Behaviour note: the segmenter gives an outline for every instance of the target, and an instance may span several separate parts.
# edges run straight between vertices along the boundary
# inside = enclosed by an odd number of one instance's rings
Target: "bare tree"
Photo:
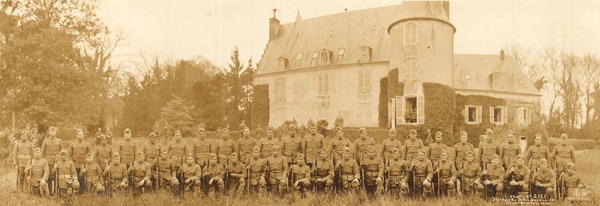
[[[581,99],[585,112],[581,112],[582,120],[585,120],[585,127],[593,120],[592,111],[596,102],[594,100],[593,94],[595,91],[599,80],[600,68],[600,61],[597,57],[589,54],[583,56],[580,69],[581,70],[578,74],[582,94]]]

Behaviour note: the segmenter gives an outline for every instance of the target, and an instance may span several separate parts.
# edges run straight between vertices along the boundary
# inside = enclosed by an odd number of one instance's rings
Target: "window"
[[[466,76],[465,74],[465,80],[466,86],[470,86],[471,82],[471,77],[468,73]]]
[[[530,124],[531,124],[532,119],[531,114],[531,110],[528,108],[524,107],[521,107],[517,108],[517,124],[520,126],[527,126]]]
[[[371,107],[371,103],[369,102],[359,102],[357,105],[357,109],[356,118],[358,125],[367,125],[370,121],[372,116]]]
[[[318,79],[317,84],[318,98],[325,98],[329,96],[329,77],[328,73],[321,73],[319,74],[318,75]]]
[[[331,64],[330,58],[331,56],[331,52],[327,50],[325,50],[321,52],[320,66],[327,66]]]
[[[466,123],[470,124],[474,124],[481,123],[482,117],[482,107],[480,106],[467,105],[469,106],[465,106],[464,112],[463,116],[464,115]]]
[[[360,69],[358,72],[358,94],[361,95],[366,95],[371,93],[371,70],[367,69]]]
[[[418,79],[418,63],[417,58],[409,58],[404,60],[404,82],[410,82],[417,81]]]
[[[300,54],[297,54],[294,60],[294,67],[299,68],[300,68],[300,65],[303,57],[303,53],[298,53]]]
[[[342,48],[338,50],[337,58],[337,62],[340,63],[342,62],[345,52],[345,50],[346,49]]]
[[[417,30],[417,26],[418,26],[416,22],[407,22],[404,26],[404,34],[403,45],[405,46],[409,45],[413,45],[417,44],[418,40]]]
[[[277,78],[275,79],[274,88],[274,101],[277,102],[285,102],[285,78]]]
[[[493,73],[491,76],[492,86],[495,89],[499,89],[503,86],[501,74],[497,73]]]
[[[505,107],[490,107],[490,122],[492,123],[499,124],[503,124],[507,123],[507,108]]]
[[[424,96],[411,96],[409,97],[396,97],[396,120],[397,124],[424,124]]]
[[[312,57],[310,66],[312,67],[316,67],[317,65],[318,55],[319,57],[319,52],[314,52]]]
[[[371,55],[371,48],[367,46],[363,46],[362,48],[361,46],[361,62],[370,62],[371,58],[370,59]]]
[[[409,97],[411,98],[406,98],[406,105],[405,103],[406,109],[404,117],[406,123],[416,123],[417,119],[417,113],[416,115],[417,105],[417,101],[416,97]]]
[[[278,68],[280,71],[283,70],[287,69],[288,62],[289,61],[285,58],[280,57],[279,59],[278,57]]]

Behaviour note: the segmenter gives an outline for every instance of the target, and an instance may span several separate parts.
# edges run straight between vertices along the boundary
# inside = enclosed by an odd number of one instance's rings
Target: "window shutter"
[[[508,122],[507,107],[501,107],[501,119],[502,123],[506,124]]]
[[[406,111],[405,104],[405,98],[403,97],[396,97],[396,120],[397,124],[404,124],[405,122],[405,117],[404,119],[405,113],[405,109]]]
[[[477,106],[476,111],[476,117],[477,123],[482,123],[482,106]]]
[[[525,116],[526,114],[526,122],[524,122],[528,125],[531,124],[532,119],[531,114],[531,109],[527,108],[526,111]]]
[[[462,113],[463,113],[463,117],[464,117],[466,123],[470,122],[469,121],[468,112],[468,106],[465,106]]]
[[[489,113],[490,123],[495,123],[494,118],[494,107],[489,107]]]
[[[418,96],[417,99],[417,123],[419,124],[423,124],[424,122],[424,114],[425,116],[424,109],[424,96]]]
[[[396,117],[396,98],[391,98],[388,103],[388,117],[391,128],[395,128],[396,122],[397,122]]]
[[[517,123],[518,125],[522,125],[526,122],[524,120],[523,109],[524,108],[520,107],[518,108],[517,109]]]

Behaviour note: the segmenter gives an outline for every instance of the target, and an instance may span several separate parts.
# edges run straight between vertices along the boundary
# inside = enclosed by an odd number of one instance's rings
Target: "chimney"
[[[450,19],[450,8],[449,1],[444,1],[442,2],[443,6],[443,7],[446,13],[447,18]]]
[[[500,52],[500,57],[501,61],[504,61],[505,59],[505,52],[502,48]]]
[[[270,18],[269,21],[269,41],[276,39],[277,35],[280,26],[280,22],[277,18],[276,20],[276,9],[273,9],[273,18]]]

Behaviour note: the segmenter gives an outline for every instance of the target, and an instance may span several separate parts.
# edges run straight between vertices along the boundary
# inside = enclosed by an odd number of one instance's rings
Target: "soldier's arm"
[[[171,160],[170,169],[171,173],[171,177],[176,177],[176,174],[177,172],[172,161]]]
[[[42,157],[46,158],[46,139],[42,142],[41,153]]]
[[[475,182],[477,183],[481,181],[482,173],[481,168],[477,167],[475,173]],[[464,168],[464,165],[463,166]]]
[[[184,143],[184,151],[186,156],[188,156],[192,155],[190,147],[190,144]]]
[[[142,178],[146,181],[150,181],[151,173],[151,167],[149,163],[147,163],[147,165],[144,178]],[[132,167],[131,165],[130,167]]]
[[[69,159],[73,160],[71,159],[73,159],[74,143],[76,142],[71,142],[73,143],[70,143],[68,150],[68,155]]]
[[[44,159],[43,163],[42,163],[44,166],[44,170],[43,177],[41,177],[45,180],[48,180],[50,174],[48,162]]]
[[[59,151],[62,151],[60,150],[64,149],[62,142],[63,141],[59,139],[58,142],[59,142],[58,146],[59,144]]]
[[[575,156],[576,158],[574,147],[571,145],[569,145],[572,159],[573,164],[575,164],[576,159]]]
[[[126,167],[124,167],[121,169],[122,177],[123,177],[122,182],[127,183],[128,181],[128,173],[126,169]]]
[[[386,150],[385,140],[383,140],[381,144],[382,144],[380,153],[380,157],[386,159],[388,158],[386,157],[385,156],[385,148]]]
[[[544,148],[545,152],[544,150],[546,158],[549,159],[550,159],[550,153],[547,147]]]
[[[190,177],[190,179],[196,181],[194,180],[199,180],[201,177],[201,167],[199,165],[195,165],[195,169],[194,176],[192,177]]]
[[[284,174],[287,174],[288,173],[290,169],[287,163],[287,158],[282,156],[283,160],[282,162]]]
[[[384,176],[383,177],[384,173],[384,168],[385,170],[384,166],[385,162],[382,160],[380,160],[380,163],[378,165],[378,177],[383,178]]]
[[[353,161],[353,168],[354,176],[358,178],[358,179],[365,178],[361,176],[360,170],[358,165],[356,161]]]
[[[499,152],[498,154],[500,158],[499,157],[500,163],[500,165],[502,165],[504,152],[505,144],[502,144],[500,147]]]
[[[430,182],[431,182],[433,175],[432,165],[430,161],[426,161],[427,163],[427,167],[426,169],[428,173],[426,179]]]
[[[450,179],[454,182],[456,182],[457,176],[457,171],[454,163],[451,162],[450,166],[451,168],[451,174],[452,174]]]
[[[550,187],[554,187],[556,184],[556,173],[555,175],[554,171],[551,171],[550,186]]]
[[[520,184],[524,184],[529,182],[530,174],[532,172],[528,169],[526,169],[524,178],[523,180],[518,182]]]
[[[532,150],[532,146],[530,146],[526,152],[525,159],[525,165],[528,165],[531,157]]]
[[[73,162],[70,162],[70,164],[71,172],[70,172],[72,177],[76,178],[77,180],[77,172],[75,166]]]
[[[332,162],[330,161],[328,161],[329,166],[330,165],[327,177],[325,178],[329,177],[329,178],[333,179],[335,175],[335,168]]]

